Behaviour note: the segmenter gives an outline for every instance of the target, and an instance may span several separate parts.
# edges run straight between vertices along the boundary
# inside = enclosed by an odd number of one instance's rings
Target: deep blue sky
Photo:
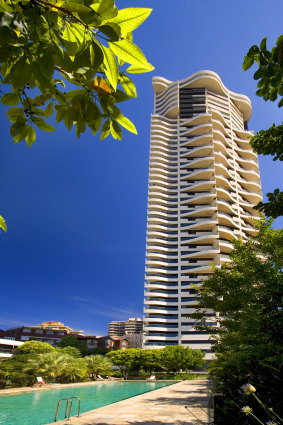
[[[250,128],[256,131],[282,121],[282,109],[255,96],[256,86],[252,76],[254,71],[243,72],[241,66],[243,57],[250,46],[266,36],[271,47],[282,30],[282,0],[273,0],[269,6],[265,0],[230,2],[226,0],[142,0],[122,1],[117,3],[119,8],[139,6],[154,8],[152,15],[135,33],[135,41],[155,66],[154,72],[135,76],[139,97],[125,104],[123,112],[135,122],[140,135],[135,136],[125,131],[123,141],[119,142],[109,139],[102,142],[87,132],[79,139],[60,124],[56,133],[41,133],[34,145],[30,148],[23,142],[16,144],[10,141],[7,118],[2,116],[0,158],[1,204],[0,213],[6,218],[9,230],[0,234],[1,251],[0,260],[1,289],[0,328],[4,329],[20,324],[32,325],[48,320],[62,321],[69,326],[99,335],[107,334],[107,322],[142,315],[144,270],[145,237],[150,116],[154,99],[150,81],[153,75],[163,76],[170,80],[181,79],[201,69],[209,69],[218,72],[227,88],[247,95],[252,99],[253,111]],[[260,158],[263,193],[282,185],[282,165],[267,158]],[[283,220],[277,220],[275,227],[282,227]]]

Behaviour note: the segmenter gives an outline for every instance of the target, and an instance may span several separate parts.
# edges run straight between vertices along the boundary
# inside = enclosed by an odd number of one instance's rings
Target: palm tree
[[[27,360],[27,364],[25,368],[25,371],[33,372],[35,376],[43,376],[45,380],[57,381],[61,381],[70,378],[70,376],[72,381],[75,375],[72,366],[72,364],[78,360],[67,354],[56,351],[48,353],[39,355],[33,358]],[[70,371],[68,376],[68,371]]]
[[[111,366],[112,364],[110,360],[104,356],[100,355],[89,355],[91,356],[86,356],[84,359],[86,363],[88,372],[90,377],[94,380],[96,380],[98,374],[109,375],[112,371]]]

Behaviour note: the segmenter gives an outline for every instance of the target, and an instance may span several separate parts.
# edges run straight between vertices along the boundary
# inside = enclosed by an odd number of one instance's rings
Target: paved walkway
[[[55,425],[164,425],[194,425],[209,424],[212,420],[212,412],[209,408],[210,395],[207,380],[194,380],[192,381],[184,381],[165,387],[103,407],[82,414],[80,418],[73,417],[69,420],[58,421]]]

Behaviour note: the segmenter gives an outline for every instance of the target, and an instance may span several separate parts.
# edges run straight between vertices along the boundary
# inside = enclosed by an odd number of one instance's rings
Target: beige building
[[[82,330],[77,330],[79,331],[74,330],[68,326],[65,326],[64,323],[60,322],[52,321],[47,321],[49,322],[44,322],[34,327],[44,329],[49,329],[55,331],[61,331],[65,332],[70,335],[74,334],[75,335],[83,335],[84,331]]]
[[[251,103],[247,97],[233,92],[226,88],[218,75],[210,71],[200,71],[183,80],[172,82],[160,77],[153,77],[154,99],[154,110],[151,120],[151,131],[148,198],[145,290],[143,348],[161,348],[167,345],[182,345],[205,350],[207,359],[211,358],[211,346],[208,335],[196,330],[194,320],[187,316],[196,310],[199,298],[195,287],[210,275],[212,262],[219,266],[228,261],[232,246],[230,241],[232,237],[246,239],[254,233],[253,220],[259,216],[253,208],[262,198],[257,156],[252,150],[248,141],[251,135],[247,128],[251,113]],[[213,311],[207,313],[207,323],[215,324]]]
[[[126,321],[113,321],[109,323],[108,328],[108,335],[113,337],[124,336],[134,334],[138,334],[142,333],[143,329],[143,323],[142,319],[138,318],[130,318]]]

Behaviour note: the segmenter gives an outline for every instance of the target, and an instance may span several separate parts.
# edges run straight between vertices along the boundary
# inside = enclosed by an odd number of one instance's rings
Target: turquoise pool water
[[[79,397],[81,401],[81,413],[119,401],[128,398],[172,384],[172,382],[99,382],[95,385],[41,391],[5,396],[0,396],[0,425],[42,425],[54,422],[57,403],[59,399],[75,396]],[[64,404],[62,401],[58,417],[58,421],[64,419]],[[77,404],[74,399],[73,408],[73,415],[77,414]]]

